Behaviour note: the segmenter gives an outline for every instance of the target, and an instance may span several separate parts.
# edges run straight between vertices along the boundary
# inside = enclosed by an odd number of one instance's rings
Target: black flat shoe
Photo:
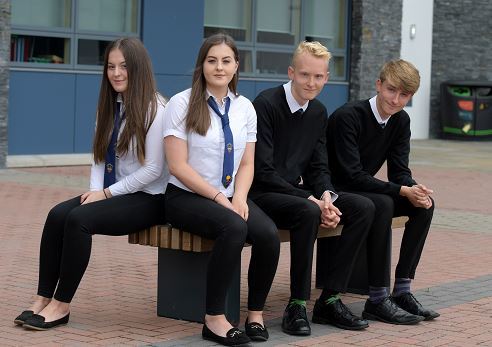
[[[29,329],[42,331],[50,329],[60,325],[64,325],[68,323],[70,314],[68,313],[67,315],[57,320],[49,322],[45,322],[45,317],[42,316],[37,314],[34,314],[29,318],[25,321],[23,327]]]
[[[23,325],[27,319],[33,316],[34,314],[34,312],[30,310],[25,310],[18,316],[14,319],[14,323],[17,325]]]
[[[207,340],[213,341],[220,344],[227,346],[239,346],[244,345],[252,341],[244,332],[243,332],[237,328],[232,328],[226,333],[226,337],[219,336],[214,333],[204,324],[202,331],[202,337]]]
[[[399,296],[393,296],[392,299],[398,306],[406,311],[415,315],[423,316],[427,320],[432,320],[440,316],[439,312],[432,311],[434,310],[424,308],[421,304],[415,297],[412,293],[408,292],[403,294]]]
[[[245,326],[245,332],[252,341],[267,341],[269,337],[269,334],[266,328],[267,327],[262,325],[259,323],[255,322],[249,323],[246,319]]]

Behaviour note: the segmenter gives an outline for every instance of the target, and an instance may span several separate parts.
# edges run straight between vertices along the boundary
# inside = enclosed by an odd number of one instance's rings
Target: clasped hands
[[[334,206],[331,200],[331,195],[327,192],[321,200],[316,198],[311,195],[308,199],[316,203],[321,211],[321,226],[327,228],[331,229],[336,228],[340,221],[340,217],[342,214],[338,208]]]
[[[434,191],[421,184],[417,184],[410,187],[402,186],[400,191],[400,195],[405,196],[415,207],[419,207],[423,208],[428,209],[432,206],[432,201],[430,198],[430,196]]]

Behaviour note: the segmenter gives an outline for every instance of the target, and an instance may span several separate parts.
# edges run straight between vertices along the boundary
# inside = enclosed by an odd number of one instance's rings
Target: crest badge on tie
[[[231,153],[233,149],[233,145],[230,143],[228,143],[226,147],[228,152]]]
[[[106,165],[106,169],[107,173],[111,173],[113,170],[113,165],[109,163],[107,164]]]
[[[229,175],[228,174],[225,178],[227,184],[228,186],[231,182],[232,177]]]

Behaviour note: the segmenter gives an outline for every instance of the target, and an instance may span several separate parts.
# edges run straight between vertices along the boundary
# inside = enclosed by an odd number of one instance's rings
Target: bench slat
[[[174,228],[170,224],[159,225],[128,235],[128,243],[133,244],[148,245],[156,247],[167,248],[186,251],[199,252],[207,252],[212,250],[214,241]],[[321,227],[319,229],[317,238],[321,238],[337,236],[341,234],[343,226],[339,225],[334,229],[329,229]],[[409,217],[395,217],[392,222],[392,228],[403,228]],[[279,237],[281,242],[290,242],[290,234],[288,230],[283,229],[279,229]]]

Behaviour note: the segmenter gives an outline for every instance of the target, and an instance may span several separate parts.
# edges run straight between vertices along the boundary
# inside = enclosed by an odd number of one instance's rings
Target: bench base
[[[178,250],[159,248],[158,253],[158,275],[157,312],[158,316],[203,323],[205,314],[206,280],[207,266],[212,252],[189,252]],[[240,283],[240,268],[238,267],[234,272],[234,277],[228,292],[226,300],[226,315],[229,321],[233,325],[239,323]]]
[[[347,291],[349,293],[364,295],[368,295],[369,292],[367,258],[367,245],[365,240],[362,245],[354,265],[351,277],[348,284]],[[326,276],[325,271],[327,267],[323,264],[329,264],[333,262],[332,258],[335,253],[339,239],[339,237],[334,237],[330,238],[317,239],[316,273],[316,288],[322,289],[325,276]],[[391,260],[391,248],[388,246],[387,255]]]

